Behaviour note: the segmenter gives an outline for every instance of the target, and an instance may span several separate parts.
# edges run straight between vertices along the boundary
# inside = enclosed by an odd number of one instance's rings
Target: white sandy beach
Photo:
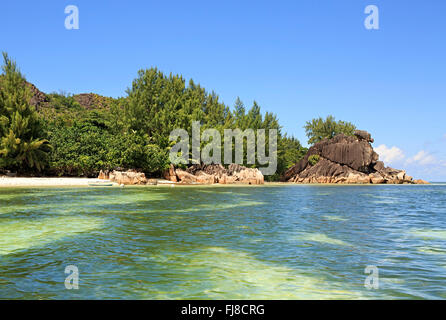
[[[0,176],[0,188],[5,187],[80,187],[85,187],[93,183],[105,183],[110,181],[106,180],[102,180],[95,178],[58,177],[16,177]],[[265,184],[252,186],[250,187],[281,186],[308,186],[308,184],[298,184],[283,182],[265,182]],[[184,187],[203,186],[199,184],[189,185],[183,185],[171,182],[164,179],[157,179],[158,183],[158,186],[171,186],[175,185]],[[205,186],[223,187],[241,187],[248,186],[245,184],[213,184]],[[352,186],[352,184],[324,184],[324,186]],[[353,186],[372,186],[372,184],[353,184]],[[313,186],[320,186],[319,184],[313,184]],[[119,186],[116,182],[113,186]],[[446,183],[439,183],[440,185],[444,185]],[[379,186],[379,184],[375,184],[374,186]],[[394,186],[403,186],[395,184]]]
[[[11,187],[86,187],[93,183],[105,183],[110,181],[106,180],[102,180],[95,178],[58,177],[16,177],[0,176],[0,188]],[[180,185],[164,179],[157,179],[158,183],[158,186],[172,186],[176,185],[185,187],[204,186],[199,184],[187,185]],[[225,185],[217,184],[208,185],[206,186],[229,187],[242,187],[247,185],[245,184],[229,184]],[[285,185],[291,185],[287,183],[267,182],[262,186]],[[113,186],[119,186],[116,182]]]
[[[95,178],[82,178],[60,177],[22,177],[14,177],[0,176],[0,187],[32,187],[55,186],[87,186],[91,183],[98,182],[104,182],[104,180],[100,180]]]

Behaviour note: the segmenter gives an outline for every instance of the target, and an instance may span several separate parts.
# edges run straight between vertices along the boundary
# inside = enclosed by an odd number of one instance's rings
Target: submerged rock
[[[352,137],[340,134],[331,139],[325,139],[312,146],[308,151],[307,155],[292,167],[286,171],[282,178],[283,181],[298,183],[319,183],[384,184],[422,183],[419,180],[415,180],[403,170],[399,170],[384,166],[383,162],[379,161],[379,157],[370,144],[374,141],[369,133],[365,131],[357,130]],[[319,160],[315,163],[309,160],[311,156],[313,160],[317,154]]]

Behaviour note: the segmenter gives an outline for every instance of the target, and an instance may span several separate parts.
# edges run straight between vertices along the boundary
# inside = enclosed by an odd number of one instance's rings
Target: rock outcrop
[[[288,170],[287,170],[282,178],[283,181],[298,183],[335,183],[358,184],[384,184],[423,183],[419,180],[415,180],[403,170],[399,170],[384,166],[383,162],[379,160],[379,156],[373,149],[371,145],[373,140],[368,132],[357,130],[352,137],[340,134],[331,139],[325,139],[312,146],[305,157]],[[319,159],[316,163],[309,161],[310,157]]]
[[[112,99],[108,97],[101,96],[97,94],[91,93],[83,93],[81,94],[73,95],[73,98],[84,108],[89,110],[96,109],[101,109],[105,108],[109,106]]]
[[[82,93],[73,95],[72,96],[76,102],[78,102],[81,107],[88,110],[109,108],[114,98],[102,96],[94,93]],[[39,90],[34,84],[25,81],[25,85],[29,88],[31,95],[30,104],[36,107],[37,111],[41,108],[55,108],[51,100],[49,95]],[[2,77],[0,74],[0,88],[1,84]]]
[[[264,177],[260,170],[255,168],[248,168],[235,164],[231,164],[227,169],[221,165],[217,164],[203,165],[193,165],[184,171],[171,165],[169,169],[165,171],[163,175],[165,179],[175,183],[186,184],[242,184],[257,185],[264,184]],[[124,171],[115,170],[111,171],[103,171],[101,170],[99,174],[98,179],[108,180],[119,184],[130,185],[151,185],[156,184],[156,180],[146,178],[144,173],[138,172],[134,170]]]
[[[421,179],[414,180],[414,183],[417,184],[428,184],[430,183],[426,181]]]
[[[133,171],[135,170],[123,171],[118,171],[114,170],[110,172],[106,171],[105,172],[101,170],[99,174],[98,179],[110,180],[111,182],[115,182],[119,184],[128,185],[139,185],[154,184],[152,180],[147,180],[144,173]]]
[[[38,111],[39,107],[48,102],[49,102],[49,99],[47,95],[39,90],[35,85],[25,80],[24,85],[25,86],[29,89],[30,95],[30,104],[35,107]],[[4,76],[5,75],[0,75],[0,91],[2,88],[2,83]]]
[[[228,168],[228,177],[235,178],[236,183],[238,181],[243,183],[252,184],[264,184],[264,177],[260,170],[256,168],[247,168],[240,165],[235,164],[231,164]]]
[[[246,184],[255,185],[264,184],[264,177],[260,170],[255,168],[246,168],[246,167],[234,164],[229,165],[227,169],[219,164],[214,164],[206,165],[202,164],[200,165],[191,165],[187,170],[177,169],[175,171],[175,175],[178,182],[186,184],[212,184],[216,183],[221,184]],[[170,180],[173,181],[172,177]]]
[[[175,169],[172,163],[169,168],[170,169],[165,170],[163,174],[163,177],[167,180],[171,181],[172,182],[176,182],[178,181],[176,176]]]
[[[48,102],[49,100],[48,96],[44,93],[39,90],[36,86],[28,82],[26,83],[29,88],[31,92],[31,97],[30,104],[34,106],[38,109],[41,105]]]

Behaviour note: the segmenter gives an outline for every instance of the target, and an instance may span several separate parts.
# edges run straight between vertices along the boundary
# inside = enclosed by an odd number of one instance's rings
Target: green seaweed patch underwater
[[[0,255],[6,255],[18,251],[25,250],[31,248],[44,246],[54,241],[73,236],[82,233],[91,231],[102,227],[104,223],[104,219],[95,217],[85,216],[75,216],[73,217],[59,216],[55,217],[32,220],[28,219],[14,220],[12,219],[8,221],[2,220],[0,226]]]
[[[187,272],[183,274],[184,279],[179,283],[175,291],[155,292],[148,293],[144,298],[169,299],[295,299],[359,299],[364,298],[362,294],[353,290],[345,289],[345,284],[329,282],[324,279],[311,276],[297,270],[260,260],[245,252],[219,247],[208,247],[188,256],[186,261],[182,260],[181,255],[168,257],[157,255],[150,258],[162,264],[167,263],[175,269],[188,265]]]

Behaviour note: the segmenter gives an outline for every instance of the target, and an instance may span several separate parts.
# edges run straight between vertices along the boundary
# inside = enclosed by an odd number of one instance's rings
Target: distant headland
[[[317,143],[310,148],[304,158],[288,170],[283,174],[283,181],[298,183],[322,183],[373,184],[426,184],[427,182],[423,180],[415,180],[403,170],[394,169],[389,167],[385,167],[383,162],[379,160],[379,156],[373,149],[371,144],[373,140],[370,134],[366,131],[356,130],[353,136],[347,136],[342,133],[331,139],[325,139]]]

